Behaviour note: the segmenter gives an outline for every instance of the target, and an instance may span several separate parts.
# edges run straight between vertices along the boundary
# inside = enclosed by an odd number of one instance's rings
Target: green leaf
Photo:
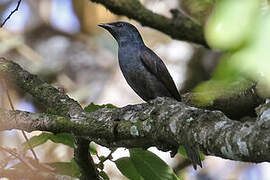
[[[56,169],[55,170],[55,171],[60,174],[66,175],[74,177],[80,177],[81,173],[80,175],[80,170],[77,164],[74,160],[71,160],[71,162],[59,162],[49,163],[47,164]]]
[[[179,154],[186,158],[188,158],[187,155],[186,151],[184,147],[185,146],[179,146],[178,151]],[[200,153],[200,159],[203,161],[205,159],[205,155],[201,152]]]
[[[60,143],[68,146],[74,148],[74,136],[72,134],[66,133],[60,133],[58,134],[51,134],[50,139],[52,142],[56,143]]]
[[[74,146],[74,139],[73,135],[67,133],[51,134],[53,133],[44,132],[37,136],[33,136],[33,137],[29,139],[29,142],[33,148],[42,144],[46,143],[48,139],[55,143],[60,143],[69,146],[73,148]],[[31,149],[30,148],[27,142],[24,142],[23,145],[25,150]]]
[[[91,155],[97,155],[96,144],[92,141],[91,143],[90,141],[89,147],[89,151]]]
[[[135,167],[133,163],[129,157],[122,157],[124,158],[117,159],[115,162],[117,167],[123,175],[132,180],[143,180],[143,178],[139,173]]]
[[[249,39],[254,30],[254,25],[258,18],[260,7],[260,1],[254,0],[244,0],[246,1],[238,0],[218,0],[214,9],[205,26],[204,32],[206,40],[210,47],[223,50],[229,50],[236,49],[240,47],[246,43]],[[238,15],[241,14],[241,16]]]
[[[103,171],[100,171],[99,174],[100,177],[101,175],[102,179],[103,180],[109,180],[109,178],[107,174]]]
[[[253,86],[254,83],[245,77],[247,76],[242,72],[238,70],[230,60],[232,55],[231,53],[228,53],[223,55],[218,65],[213,73],[213,75],[211,79],[207,81],[203,82],[196,86],[196,87],[193,94],[192,101],[193,103],[199,106],[207,106],[212,104],[215,100],[220,98],[224,99],[229,98],[236,96],[239,92],[243,91],[252,86]]]
[[[102,161],[103,161],[107,158],[104,156],[99,156],[99,160]]]
[[[118,108],[112,104],[106,104],[100,105],[96,105],[93,103],[90,104],[83,109],[88,112],[92,112],[102,108]]]
[[[262,9],[261,11],[259,19],[253,24],[252,29],[254,29],[254,32],[248,44],[240,50],[233,54],[230,60],[234,67],[243,72],[250,78],[257,82],[256,90],[259,95],[265,97],[269,97],[270,83],[270,73],[269,69],[270,65],[270,55],[269,51],[270,47],[270,33],[269,35],[270,27],[270,11],[269,7]]]
[[[178,151],[178,153],[184,157],[184,158],[188,158],[187,155],[187,154],[185,150],[184,146],[179,146]]]
[[[34,136],[29,139],[29,142],[33,148],[42,144],[46,143],[49,138],[50,138],[51,134],[52,133],[43,133],[37,136]],[[31,148],[28,144],[28,142],[24,142],[23,145],[25,150],[27,150]]]
[[[136,169],[143,178],[147,180],[153,179],[158,180],[178,180],[178,178],[173,171],[171,167],[170,167],[162,160],[156,155],[152,152],[137,148],[133,148],[135,149],[130,149],[130,157],[133,164]]]

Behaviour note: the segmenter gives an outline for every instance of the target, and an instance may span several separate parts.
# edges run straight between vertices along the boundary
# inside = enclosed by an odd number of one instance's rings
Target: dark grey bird
[[[136,93],[145,101],[149,101],[158,97],[170,97],[176,99],[177,101],[181,101],[181,97],[171,76],[162,60],[150,49],[145,45],[140,34],[136,28],[136,27],[129,23],[121,21],[109,23],[103,24],[99,24],[99,26],[104,28],[109,31],[118,43],[118,56],[120,68],[127,82]],[[184,145],[188,156],[191,160],[193,164],[194,169],[196,169],[197,165],[202,166],[198,151],[190,146]]]

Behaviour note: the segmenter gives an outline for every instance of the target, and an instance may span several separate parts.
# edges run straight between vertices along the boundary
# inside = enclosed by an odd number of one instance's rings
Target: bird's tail
[[[188,157],[191,161],[193,165],[193,167],[196,171],[197,168],[197,164],[198,165],[202,168],[202,165],[199,152],[197,148],[194,146],[186,145],[184,146]]]

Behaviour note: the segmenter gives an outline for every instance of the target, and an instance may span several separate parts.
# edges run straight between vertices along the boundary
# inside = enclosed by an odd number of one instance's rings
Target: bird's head
[[[121,21],[118,21],[110,23],[105,23],[99,24],[97,25],[109,31],[116,40],[118,42],[119,46],[123,45],[127,43],[143,43],[141,36],[136,28],[136,27],[129,23]]]

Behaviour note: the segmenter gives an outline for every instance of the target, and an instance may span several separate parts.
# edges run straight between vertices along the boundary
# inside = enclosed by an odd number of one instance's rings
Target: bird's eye
[[[116,26],[118,27],[122,27],[123,25],[123,23],[117,23]]]

